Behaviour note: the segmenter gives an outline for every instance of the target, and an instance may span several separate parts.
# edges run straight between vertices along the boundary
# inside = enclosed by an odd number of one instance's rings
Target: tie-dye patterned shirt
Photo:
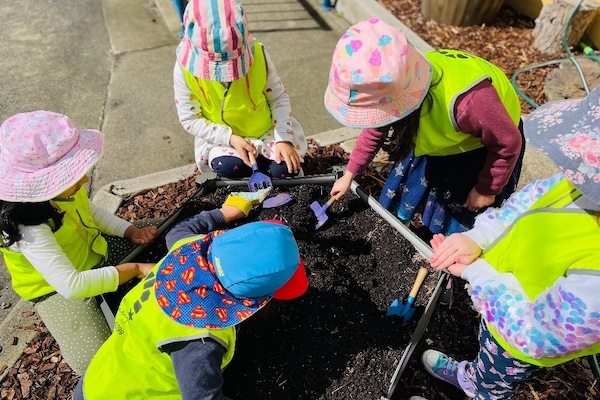
[[[571,274],[558,280],[534,299],[530,300],[520,282],[510,273],[500,273],[484,259],[479,259],[470,265],[463,271],[462,278],[468,281],[472,290],[471,295],[475,309],[483,315],[490,309],[494,309],[496,313],[502,313],[502,324],[491,322],[496,331],[511,345],[534,358],[559,357],[587,348],[600,341],[600,298],[597,294],[600,284],[600,277],[591,270],[587,273]],[[560,172],[548,178],[533,181],[522,190],[513,194],[503,207],[496,209],[490,208],[476,218],[474,229],[464,233],[475,240],[481,248],[485,248],[498,238],[517,217],[527,210],[541,197],[565,178]],[[582,197],[569,207],[598,211],[600,207],[587,197]],[[580,335],[573,332],[573,317],[578,326],[585,326],[585,334]],[[545,313],[555,315],[554,324],[548,324],[539,316]]]

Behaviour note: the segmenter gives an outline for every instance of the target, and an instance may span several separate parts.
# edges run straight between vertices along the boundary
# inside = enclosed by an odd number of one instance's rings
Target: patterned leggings
[[[252,175],[252,169],[245,164],[242,159],[234,156],[223,156],[213,159],[211,166],[214,172],[218,174],[219,176],[231,179],[238,179],[248,177]],[[285,161],[279,164],[260,155],[257,158],[257,165],[260,171],[266,171],[272,178],[283,178],[296,176],[298,174],[289,173]]]
[[[508,399],[515,393],[520,383],[531,379],[542,371],[542,368],[519,360],[513,357],[501,347],[493,337],[489,331],[486,324],[482,319],[480,326],[479,337],[480,350],[475,360],[467,364],[465,372],[467,377],[474,383],[477,389],[476,400],[493,400]]]

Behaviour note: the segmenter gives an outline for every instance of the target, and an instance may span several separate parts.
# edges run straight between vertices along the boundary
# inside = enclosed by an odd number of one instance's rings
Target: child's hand
[[[139,271],[139,273],[137,276],[137,278],[142,278],[146,276],[149,272],[155,265],[156,264],[148,263],[137,263],[137,267]]]
[[[158,230],[156,226],[149,226],[141,228],[137,228],[136,226],[132,225],[126,229],[124,237],[128,239],[133,243],[137,245],[143,244],[144,245],[149,244],[153,241],[157,234]]]
[[[468,267],[468,264],[467,264],[456,263],[447,268],[447,269],[451,274],[457,277],[462,277],[462,274],[464,270]]]
[[[454,274],[453,269],[458,268],[459,264],[467,265],[476,260],[481,252],[481,250],[477,243],[467,235],[456,233],[446,238],[443,234],[436,234],[430,242],[434,251],[430,260],[431,266],[439,270],[448,268]]]
[[[130,262],[128,263],[120,264],[115,266],[118,272],[119,276],[119,285],[123,284],[129,281],[134,278],[141,278],[145,277],[154,266],[156,264],[148,263],[144,263]]]
[[[473,188],[469,193],[466,202],[462,205],[470,211],[478,212],[480,210],[494,203],[495,199],[495,195],[485,195],[481,194]]]
[[[330,195],[335,197],[337,201],[342,198],[350,189],[353,179],[355,175],[347,171],[342,177],[335,181],[331,191],[330,190]]]
[[[229,145],[235,149],[238,153],[246,165],[251,166],[250,160],[247,153],[251,152],[256,156],[257,154],[256,149],[245,139],[232,133],[230,140]]]
[[[275,144],[275,159],[276,163],[280,164],[283,158],[288,168],[288,173],[295,173],[299,172],[300,168],[300,158],[293,145],[289,142],[279,142]]]
[[[269,188],[262,189],[255,192],[232,192],[226,199],[221,210],[225,217],[227,223],[228,216],[230,216],[234,219],[241,217],[235,210],[228,210],[224,207],[233,207],[240,211],[244,216],[248,216],[252,208],[252,206],[260,204],[265,199],[272,189],[272,187],[267,187]]]

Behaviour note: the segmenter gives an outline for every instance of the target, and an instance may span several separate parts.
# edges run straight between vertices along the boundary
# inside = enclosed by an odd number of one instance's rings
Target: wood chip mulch
[[[503,6],[492,24],[460,27],[440,24],[424,16],[421,12],[421,0],[378,0],[383,6],[393,14],[405,25],[435,49],[443,48],[458,49],[484,58],[499,67],[510,77],[520,69],[546,62],[566,57],[564,53],[549,55],[543,54],[533,47],[532,31],[536,23],[530,18],[519,14],[510,7]],[[553,68],[557,68],[554,64],[546,67],[530,69],[519,74],[516,79],[517,87],[536,104],[540,105],[546,102],[544,95],[544,85],[547,74]],[[521,98],[522,112],[527,115],[535,108]],[[578,53],[573,49],[574,54]]]

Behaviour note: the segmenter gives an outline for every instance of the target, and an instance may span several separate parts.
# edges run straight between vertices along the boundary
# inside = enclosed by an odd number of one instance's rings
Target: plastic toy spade
[[[403,323],[407,323],[411,319],[413,315],[415,310],[413,306],[414,301],[417,294],[420,288],[428,273],[428,269],[422,266],[419,270],[417,277],[409,294],[405,303],[400,303],[398,299],[395,299],[389,307],[386,315],[389,316],[393,315],[398,316],[402,319]]]
[[[255,192],[259,190],[268,188],[273,186],[270,178],[258,170],[257,162],[255,157],[252,152],[247,152],[251,163],[251,167],[253,172],[248,182],[248,186],[250,191]]]
[[[289,202],[293,199],[293,196],[289,193],[279,193],[279,194],[269,197],[263,201],[263,208],[272,208],[281,206],[288,203]]]
[[[310,206],[314,212],[317,219],[317,223],[315,229],[318,229],[325,224],[328,219],[326,212],[329,207],[336,201],[336,197],[331,197],[327,202],[327,203],[322,206],[316,201],[312,202]]]

